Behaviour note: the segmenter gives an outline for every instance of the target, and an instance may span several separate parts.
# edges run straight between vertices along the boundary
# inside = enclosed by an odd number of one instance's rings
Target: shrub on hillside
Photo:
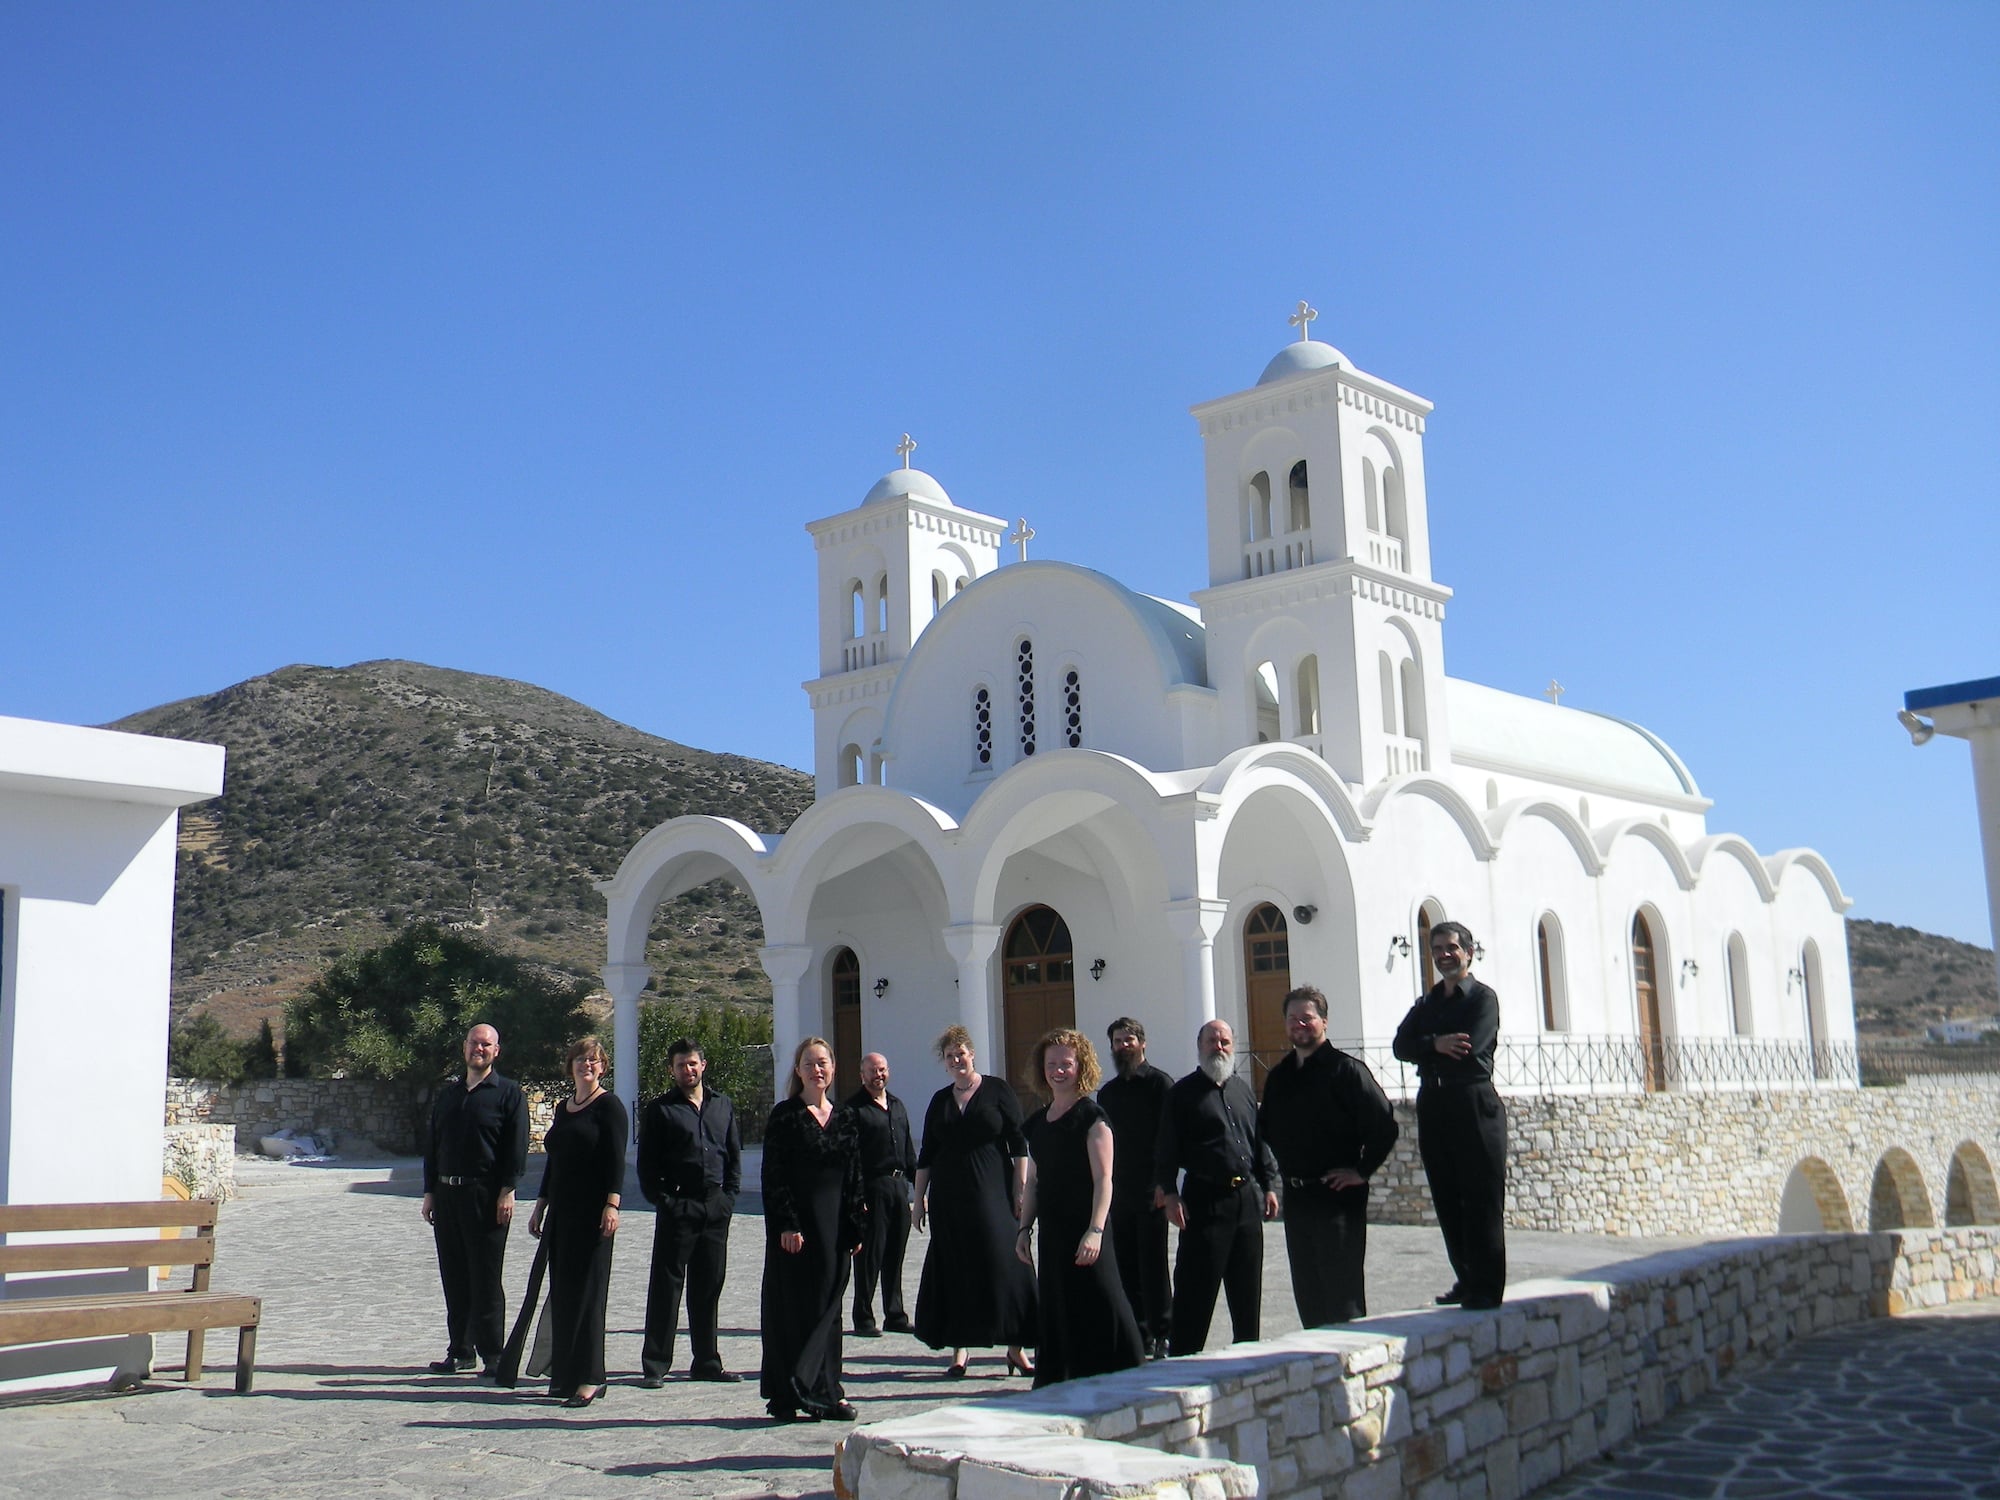
[[[767,1055],[750,1053],[750,1047],[768,1047],[773,1040],[772,1015],[769,1009],[706,1004],[670,999],[642,1004],[639,1012],[640,1098],[650,1098],[673,1086],[667,1052],[675,1040],[687,1036],[700,1044],[707,1062],[705,1086],[739,1101],[746,1098],[765,1080],[770,1066]]]
[[[168,1076],[228,1083],[241,1082],[246,1076],[246,1045],[228,1037],[219,1021],[205,1013],[187,1015],[170,1027],[168,1046]]]

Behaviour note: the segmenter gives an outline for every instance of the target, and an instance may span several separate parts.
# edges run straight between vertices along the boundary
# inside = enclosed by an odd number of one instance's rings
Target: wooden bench
[[[209,1200],[40,1205],[0,1205],[0,1234],[10,1242],[0,1245],[0,1274],[128,1269],[149,1271],[151,1267],[192,1267],[192,1282],[189,1288],[36,1297],[31,1282],[14,1281],[0,1302],[0,1346],[184,1331],[188,1333],[185,1378],[191,1385],[201,1380],[205,1332],[211,1328],[239,1328],[235,1390],[242,1394],[251,1391],[261,1298],[209,1291],[219,1204]],[[155,1238],[39,1240],[16,1244],[13,1237],[33,1232],[71,1235],[103,1230],[150,1230]],[[193,1237],[158,1239],[160,1230],[192,1227]]]

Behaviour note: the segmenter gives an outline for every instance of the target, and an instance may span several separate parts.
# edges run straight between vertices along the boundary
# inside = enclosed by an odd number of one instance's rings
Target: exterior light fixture
[[[1411,952],[1411,942],[1407,936],[1399,934],[1391,937],[1389,948],[1391,956],[1409,957]]]
[[[873,994],[879,999],[884,997],[889,988],[889,982],[886,977],[877,979],[873,987]]]
[[[1100,980],[1107,966],[1106,960],[1099,956],[1091,963],[1089,971],[1094,982]]]

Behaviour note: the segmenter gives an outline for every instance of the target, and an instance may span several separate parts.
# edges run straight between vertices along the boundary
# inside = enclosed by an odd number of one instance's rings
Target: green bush
[[[279,1077],[279,1054],[270,1020],[267,1016],[261,1023],[258,1034],[243,1046],[243,1076],[247,1079],[269,1079]]]
[[[170,1028],[168,1051],[168,1072],[170,1076],[232,1083],[241,1082],[246,1076],[246,1044],[230,1039],[215,1017],[202,1013],[185,1016]]]
[[[773,1036],[771,1012],[766,1008],[719,1005],[669,999],[642,1004],[639,1009],[640,1097],[647,1100],[673,1086],[667,1054],[673,1042],[685,1035],[701,1045],[707,1062],[705,1086],[739,1101],[750,1096],[765,1080],[770,1066],[767,1053],[750,1052],[753,1047],[769,1047]]]

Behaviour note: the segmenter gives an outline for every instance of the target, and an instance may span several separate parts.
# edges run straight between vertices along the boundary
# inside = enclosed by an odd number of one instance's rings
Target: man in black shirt
[[[1171,1322],[1167,1251],[1168,1237],[1164,1201],[1153,1180],[1155,1143],[1172,1076],[1146,1061],[1146,1033],[1142,1021],[1120,1016],[1107,1031],[1116,1074],[1099,1088],[1097,1098],[1109,1121],[1113,1139],[1113,1192],[1110,1211],[1111,1234],[1121,1282],[1138,1320],[1151,1358],[1165,1356]]]
[[[517,1186],[528,1156],[528,1111],[520,1086],[494,1072],[501,1045],[495,1028],[483,1023],[470,1028],[463,1043],[463,1077],[440,1085],[433,1100],[424,1158],[423,1219],[432,1225],[447,1312],[448,1346],[445,1356],[429,1366],[436,1373],[466,1372],[481,1362],[489,1371],[505,1347],[502,1271]]]
[[[866,1231],[856,1262],[852,1326],[857,1337],[878,1337],[883,1331],[907,1333],[912,1328],[903,1303],[902,1272],[910,1225],[910,1190],[916,1167],[916,1151],[904,1101],[888,1091],[889,1065],[883,1054],[869,1053],[860,1062],[861,1087],[844,1102],[857,1127],[867,1212]],[[879,1280],[883,1318],[878,1326],[871,1308]]]
[[[726,1273],[728,1233],[741,1183],[741,1141],[733,1106],[728,1096],[705,1089],[706,1054],[697,1042],[682,1037],[669,1046],[669,1066],[676,1085],[650,1102],[641,1112],[637,1168],[641,1189],[656,1211],[641,1363],[641,1386],[659,1389],[670,1369],[685,1286],[691,1350],[689,1380],[736,1383],[742,1377],[723,1368],[718,1345],[718,1305]]]
[[[1204,1025],[1197,1036],[1199,1068],[1171,1086],[1160,1121],[1154,1170],[1168,1217],[1181,1232],[1174,1271],[1170,1347],[1174,1356],[1199,1353],[1205,1345],[1219,1286],[1225,1291],[1231,1315],[1233,1342],[1253,1341],[1261,1335],[1262,1221],[1278,1216],[1277,1168],[1258,1128],[1256,1099],[1247,1084],[1233,1074],[1233,1030],[1219,1018]]]
[[[1282,1003],[1291,1050],[1267,1075],[1259,1120],[1284,1176],[1284,1212],[1288,1257],[1301,1325],[1309,1328],[1366,1317],[1365,1274],[1368,1180],[1386,1159],[1400,1133],[1388,1101],[1368,1066],[1327,1042],[1327,1002],[1321,990],[1307,985],[1289,991]]]
[[[1420,1079],[1417,1109],[1420,1152],[1456,1282],[1435,1301],[1478,1309],[1500,1306],[1506,1278],[1504,1231],[1506,1113],[1491,1079],[1499,1025],[1497,994],[1470,974],[1475,939],[1463,924],[1443,921],[1432,928],[1431,951],[1439,982],[1414,1005],[1397,1030],[1392,1049],[1396,1058],[1416,1065]]]

